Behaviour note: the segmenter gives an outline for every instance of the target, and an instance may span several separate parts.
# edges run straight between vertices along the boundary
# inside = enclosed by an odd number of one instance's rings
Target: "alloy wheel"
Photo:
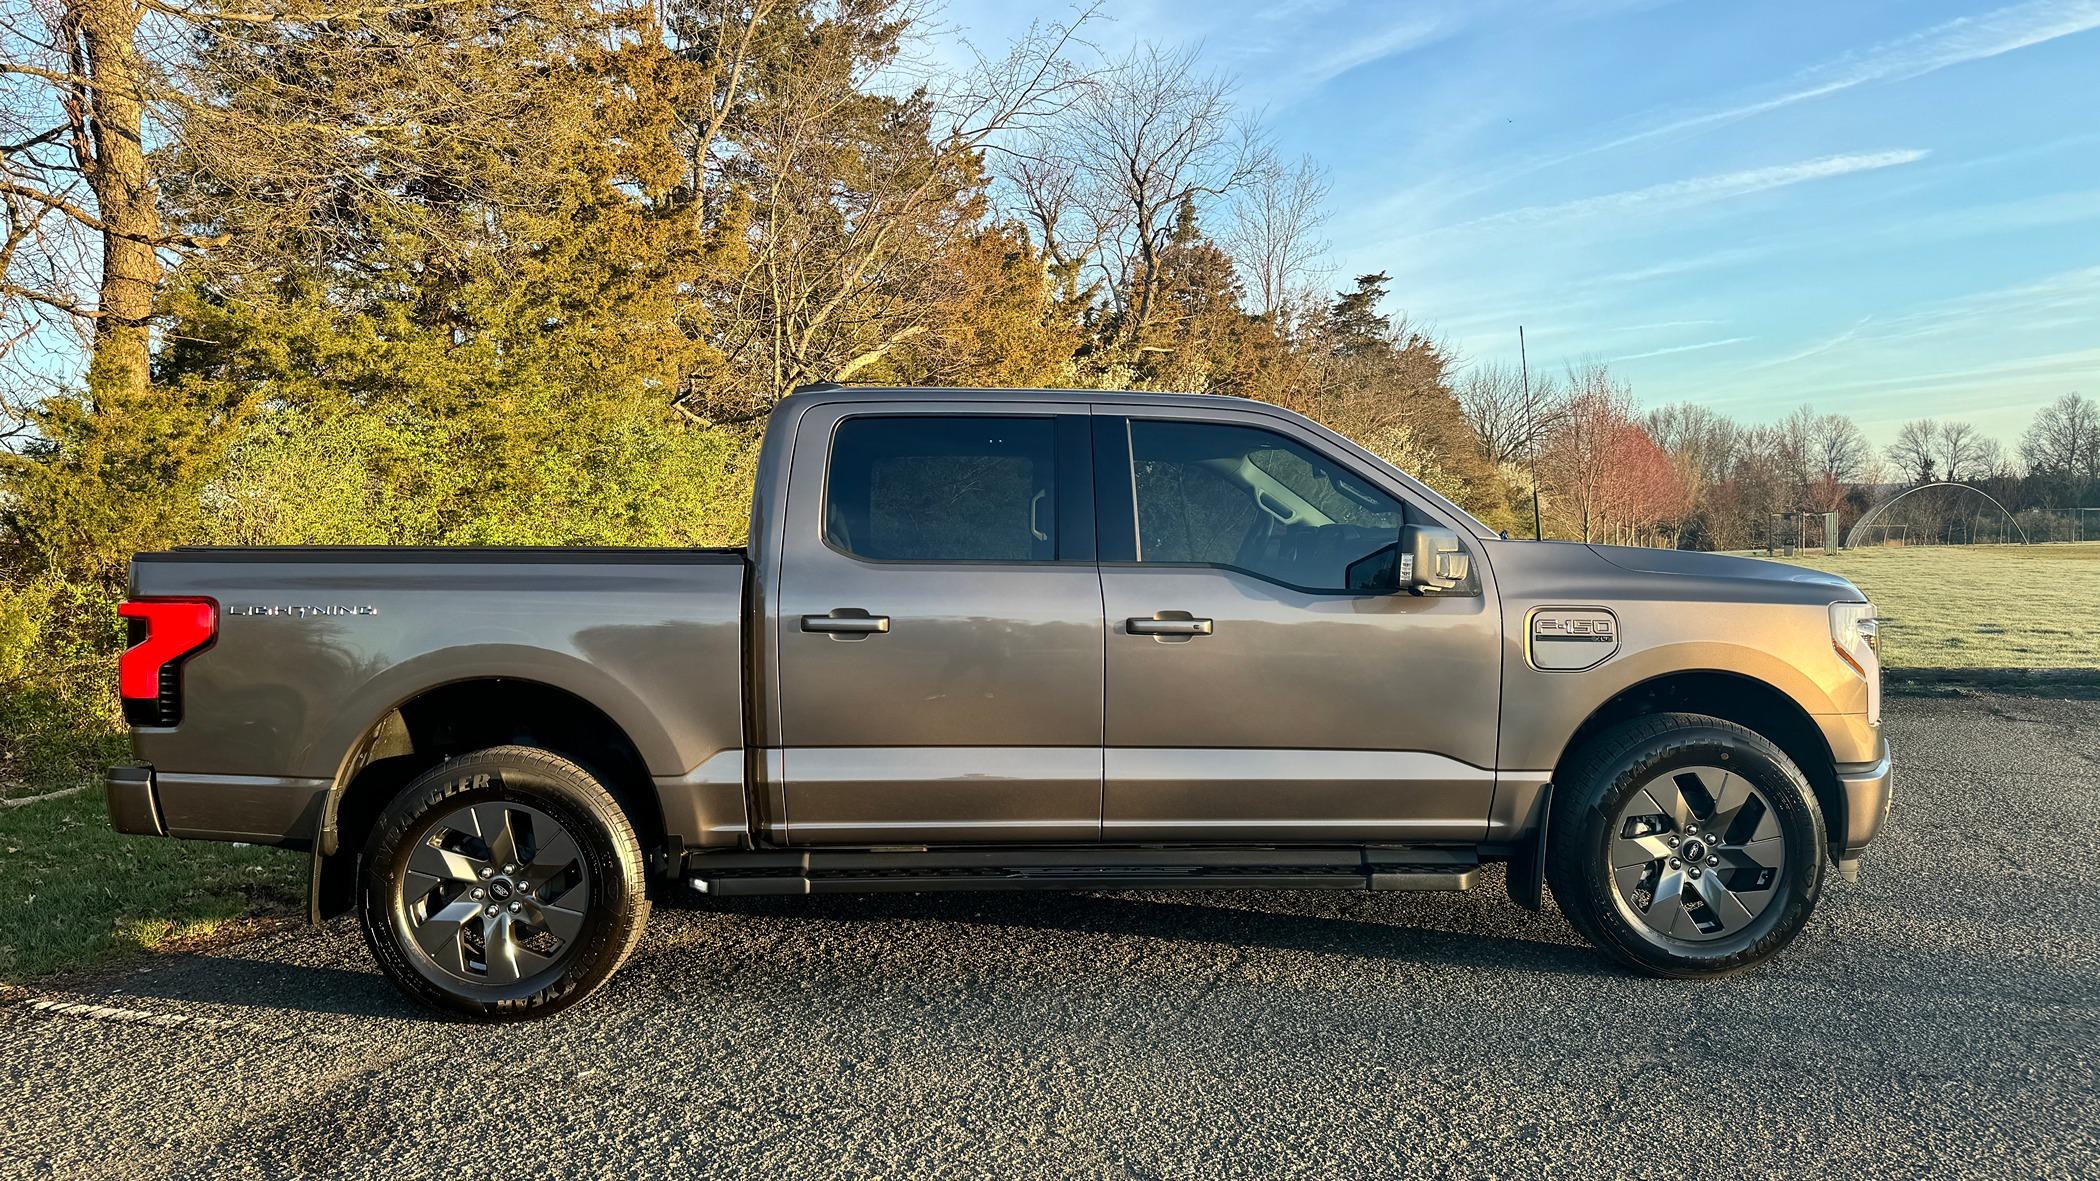
[[[577,943],[588,913],[591,883],[577,842],[553,817],[535,807],[500,799],[473,804],[451,812],[428,828],[412,849],[401,877],[397,920],[407,937],[405,943],[426,968],[454,980],[485,986],[507,986],[555,966]]]
[[[1719,767],[1700,766],[1665,772],[1629,795],[1621,804],[1610,828],[1609,871],[1620,906],[1650,935],[1688,942],[1707,942],[1741,934],[1776,898],[1786,861],[1785,839],[1778,815],[1766,793],[1740,775]]]

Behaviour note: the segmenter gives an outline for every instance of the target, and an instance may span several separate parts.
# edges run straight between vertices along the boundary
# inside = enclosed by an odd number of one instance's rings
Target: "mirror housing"
[[[1398,584],[1401,589],[1418,595],[1443,592],[1465,585],[1470,581],[1470,558],[1454,530],[1432,525],[1406,525],[1400,530]]]

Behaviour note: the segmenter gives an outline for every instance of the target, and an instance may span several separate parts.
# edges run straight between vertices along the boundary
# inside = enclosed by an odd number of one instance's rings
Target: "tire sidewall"
[[[1582,811],[1571,864],[1562,868],[1575,871],[1574,904],[1584,908],[1587,924],[1615,955],[1646,970],[1668,975],[1715,976],[1748,968],[1777,953],[1799,933],[1821,894],[1825,829],[1812,791],[1796,766],[1767,741],[1733,727],[1693,726],[1670,730],[1638,744],[1602,768],[1596,795]],[[1785,843],[1786,863],[1773,887],[1776,895],[1743,932],[1707,942],[1675,939],[1648,928],[1620,897],[1610,867],[1611,825],[1627,798],[1663,774],[1699,766],[1720,768],[1754,783],[1773,808]]]
[[[642,887],[637,866],[627,863],[615,825],[625,828],[625,818],[607,809],[603,789],[573,765],[500,754],[480,754],[449,761],[414,779],[385,810],[361,853],[358,877],[359,914],[364,934],[381,969],[409,996],[444,1013],[498,1020],[544,1015],[581,999],[613,972],[631,943],[629,925],[641,921]],[[478,986],[439,974],[403,942],[408,938],[400,885],[410,854],[436,823],[461,808],[490,801],[508,801],[537,808],[561,825],[576,843],[592,894],[577,946],[551,967],[506,986]]]

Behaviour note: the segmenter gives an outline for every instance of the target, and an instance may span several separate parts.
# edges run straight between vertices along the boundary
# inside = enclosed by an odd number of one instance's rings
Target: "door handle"
[[[1213,620],[1206,618],[1149,618],[1136,617],[1126,620],[1128,632],[1137,635],[1194,637],[1212,635],[1214,629]]]
[[[890,617],[883,615],[870,615],[857,609],[839,609],[828,615],[803,615],[800,621],[801,630],[808,632],[850,635],[887,634],[890,628]],[[857,612],[853,614],[843,613],[849,611]]]

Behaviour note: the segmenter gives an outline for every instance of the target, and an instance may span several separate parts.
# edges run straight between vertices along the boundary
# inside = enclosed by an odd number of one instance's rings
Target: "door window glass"
[[[1056,428],[1051,417],[855,416],[841,422],[834,437],[826,483],[825,537],[833,546],[857,556],[880,560],[949,561],[1045,561],[1056,559]]]
[[[1303,445],[1263,429],[1233,425],[1168,420],[1130,421],[1139,561],[1227,566],[1297,588],[1328,591],[1371,591],[1382,567],[1365,559],[1394,548],[1408,513],[1405,504]]]

